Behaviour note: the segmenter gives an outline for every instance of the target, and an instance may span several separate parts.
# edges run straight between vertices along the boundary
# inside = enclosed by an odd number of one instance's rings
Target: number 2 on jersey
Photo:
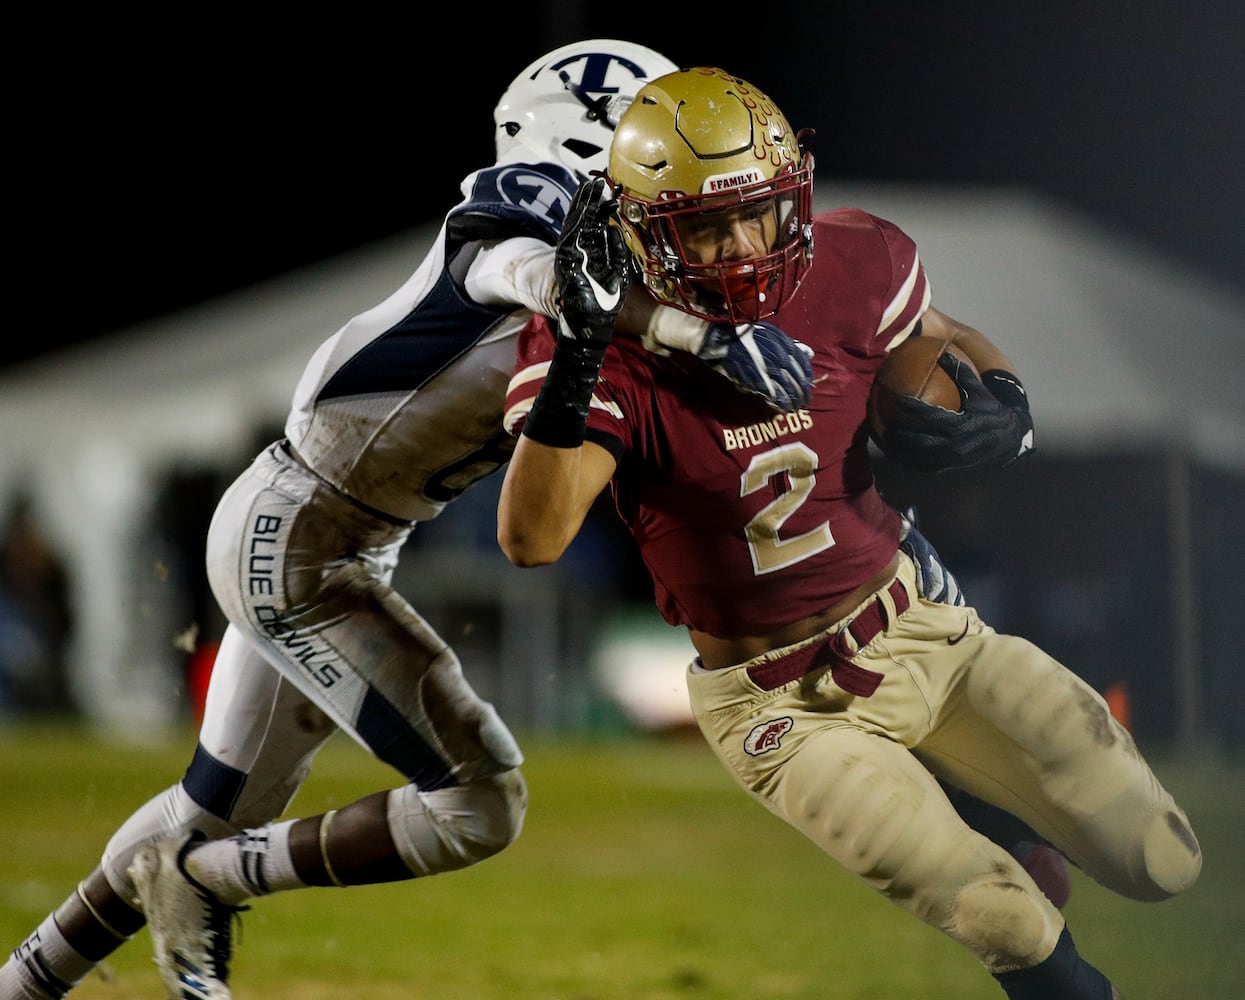
[[[835,541],[826,522],[793,538],[779,538],[779,531],[792,514],[807,500],[816,482],[817,454],[802,443],[790,443],[756,455],[741,476],[741,496],[746,496],[763,488],[773,477],[785,475],[790,488],[761,509],[747,524],[744,531],[756,576],[778,570],[810,557],[834,545]]]

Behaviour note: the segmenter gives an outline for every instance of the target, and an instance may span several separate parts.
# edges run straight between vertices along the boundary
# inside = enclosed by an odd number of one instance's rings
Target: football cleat
[[[1068,901],[1072,890],[1069,863],[1061,852],[1050,846],[1020,841],[1011,851],[1042,891],[1057,908],[1062,909]]]
[[[186,871],[185,858],[190,850],[205,839],[202,833],[194,832],[183,841],[168,839],[149,844],[137,852],[129,870],[142,904],[151,934],[157,966],[169,1000],[231,1000],[232,994],[228,984],[234,919],[247,908],[224,904]]]

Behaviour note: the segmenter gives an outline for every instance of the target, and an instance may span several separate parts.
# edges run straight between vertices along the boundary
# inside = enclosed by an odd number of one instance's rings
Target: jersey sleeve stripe
[[[520,429],[521,422],[525,421],[535,397],[531,397],[522,400],[507,408],[503,418],[503,425],[506,431],[513,436],[517,436]]]
[[[918,309],[912,315],[908,322],[898,329],[887,343],[886,348],[888,352],[910,335],[920,319],[928,309],[931,300],[931,296],[927,283],[926,290]]]
[[[508,433],[517,435],[530,410],[551,366],[551,361],[530,363],[514,373],[507,388],[503,425]],[[622,422],[624,418],[621,407],[615,402],[594,392],[590,402],[590,409],[606,415],[612,421]]]
[[[614,419],[620,421],[624,419],[622,410],[618,404],[610,400],[603,400],[594,393],[590,402],[590,409],[597,410],[607,414]]]
[[[895,345],[908,337],[918,321],[928,308],[931,300],[931,289],[917,253],[914,248],[912,262],[907,277],[895,295],[883,311],[875,337],[887,336],[886,351],[892,349]]]
[[[517,435],[519,427],[529,412],[539,389],[550,367],[550,361],[532,363],[518,370],[513,374],[508,386],[506,396],[506,407],[503,419],[503,425],[506,431],[512,435]]]
[[[551,366],[551,361],[543,361],[527,365],[513,374],[507,389],[508,396],[534,382],[538,383],[537,390],[546,377]],[[534,390],[527,394],[534,395]]]

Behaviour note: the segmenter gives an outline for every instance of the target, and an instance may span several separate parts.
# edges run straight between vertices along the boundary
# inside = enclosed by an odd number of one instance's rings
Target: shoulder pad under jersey
[[[578,181],[570,171],[559,165],[550,163],[497,165],[478,171],[464,182],[465,199],[450,212],[446,221],[447,234],[452,244],[480,240],[494,240],[520,236],[534,237],[550,244],[556,243]]]

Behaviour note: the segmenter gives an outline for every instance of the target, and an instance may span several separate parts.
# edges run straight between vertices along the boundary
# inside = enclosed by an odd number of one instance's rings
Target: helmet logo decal
[[[577,86],[583,91],[592,95],[615,95],[621,89],[617,86],[607,86],[606,80],[613,65],[617,64],[635,79],[647,79],[648,75],[642,67],[632,60],[616,54],[603,52],[575,54],[551,64],[548,68],[557,73],[577,63],[582,64],[582,70]]]
[[[501,171],[497,179],[497,189],[504,201],[523,208],[547,220],[560,230],[573,195],[545,175],[521,168],[510,168]]]
[[[763,129],[754,135],[754,155],[761,161],[767,160],[775,167],[792,161],[792,151],[789,147],[790,142],[785,122],[778,108],[768,96],[754,89],[744,80],[733,76],[731,93],[749,110],[757,124]]]
[[[744,749],[750,756],[758,756],[780,748],[781,738],[793,728],[794,722],[789,716],[763,722],[755,726],[749,733],[744,742]]]
[[[725,191],[765,180],[766,178],[758,168],[752,167],[725,174],[713,175],[706,178],[703,186],[702,193],[713,193]]]
[[[780,122],[771,118],[769,126],[771,152],[771,161],[776,167],[792,161],[792,156],[785,142],[786,135]]]

